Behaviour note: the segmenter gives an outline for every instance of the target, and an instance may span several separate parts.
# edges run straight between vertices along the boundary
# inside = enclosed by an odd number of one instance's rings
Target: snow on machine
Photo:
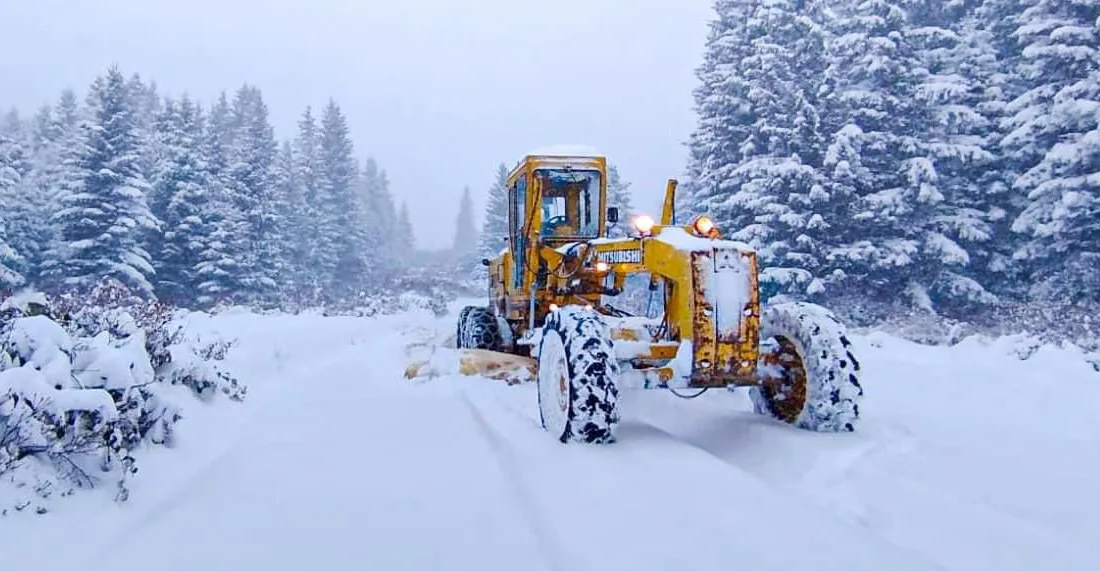
[[[459,354],[446,372],[516,378],[535,377],[542,426],[563,442],[611,443],[619,420],[618,399],[621,390],[638,388],[675,390],[748,387],[755,412],[813,431],[854,431],[861,401],[860,368],[843,326],[826,308],[798,301],[760,307],[757,256],[747,244],[722,238],[711,218],[699,215],[685,225],[675,224],[676,180],[668,180],[660,222],[645,214],[633,218],[623,237],[610,237],[609,228],[620,228],[618,208],[608,205],[606,157],[579,149],[556,149],[528,154],[511,170],[508,180],[508,246],[493,259],[487,259],[489,298],[484,306],[466,306],[457,317],[456,346]],[[622,294],[629,276],[640,276],[659,309],[636,316],[606,301]],[[446,362],[438,358],[411,364],[406,373],[409,378],[441,374]]]

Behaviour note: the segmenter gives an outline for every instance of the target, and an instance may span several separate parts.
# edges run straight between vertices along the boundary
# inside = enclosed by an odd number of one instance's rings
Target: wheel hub
[[[570,390],[567,361],[562,339],[556,334],[550,334],[543,339],[538,360],[538,381],[544,426],[553,432],[564,431],[569,418],[570,400]]]
[[[786,337],[774,337],[775,348],[771,351],[763,354],[762,359],[765,365],[780,368],[781,376],[764,378],[761,384],[761,390],[774,414],[785,422],[792,423],[797,420],[805,405],[807,394],[807,373],[804,362],[795,343]]]

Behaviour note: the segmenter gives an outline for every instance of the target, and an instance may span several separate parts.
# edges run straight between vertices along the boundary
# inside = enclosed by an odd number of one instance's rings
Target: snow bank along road
[[[1067,351],[1045,347],[1027,361],[1018,360],[1003,342],[927,348],[876,333],[856,339],[866,368],[865,422],[856,434],[826,435],[798,431],[754,415],[744,394],[713,391],[690,401],[659,391],[624,394],[620,442],[606,447],[564,446],[539,428],[534,387],[467,377],[443,377],[416,384],[403,379],[404,345],[425,330],[453,331],[453,318],[408,315],[369,319],[241,315],[195,316],[193,327],[216,329],[241,340],[229,358],[251,391],[244,405],[191,406],[174,450],[147,452],[128,504],[112,505],[109,494],[84,493],[58,503],[49,515],[0,519],[0,568],[140,570],[432,570],[845,570],[1100,570],[1100,432],[1100,375]]]

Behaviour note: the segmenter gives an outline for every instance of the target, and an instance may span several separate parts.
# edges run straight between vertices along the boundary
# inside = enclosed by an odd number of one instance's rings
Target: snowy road
[[[1100,411],[1100,375],[1057,349],[1043,349],[1028,362],[1009,357],[1004,346],[921,347],[882,335],[859,338],[866,372],[865,423],[857,434],[823,435],[797,431],[753,415],[745,395],[721,392],[686,401],[664,392],[625,393],[619,443],[604,447],[563,446],[539,428],[533,385],[513,386],[478,378],[443,377],[419,384],[402,380],[404,333],[414,326],[453,330],[452,318],[390,317],[379,319],[231,315],[196,324],[239,336],[242,345],[232,356],[251,389],[248,403],[193,411],[181,429],[179,448],[149,456],[127,506],[119,507],[93,494],[71,498],[48,516],[0,521],[0,553],[37,568],[148,569],[153,560],[158,570],[446,569],[587,571],[703,570],[1029,570],[1051,566],[1063,571],[1100,569],[1100,511],[1094,508],[1100,481],[1100,439],[1093,420]],[[72,549],[49,548],[61,539]]]

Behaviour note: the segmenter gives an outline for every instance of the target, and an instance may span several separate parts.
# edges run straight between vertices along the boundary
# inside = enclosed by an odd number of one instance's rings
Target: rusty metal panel
[[[753,384],[758,350],[759,320],[758,286],[755,257],[732,249],[717,249],[711,252],[695,252],[691,254],[692,314],[694,362],[690,386],[695,387],[721,387],[733,384]],[[745,280],[743,286],[735,289],[748,295],[730,297],[728,290],[710,291],[711,288],[723,288],[718,276],[725,280]],[[719,321],[726,322],[727,330],[719,331]],[[718,312],[736,312],[724,316],[720,321]]]
[[[694,387],[710,386],[715,382],[713,368],[717,359],[715,322],[714,318],[715,310],[707,295],[708,274],[711,273],[713,265],[712,252],[692,252],[690,263],[693,305],[692,312],[693,369],[690,384]]]

